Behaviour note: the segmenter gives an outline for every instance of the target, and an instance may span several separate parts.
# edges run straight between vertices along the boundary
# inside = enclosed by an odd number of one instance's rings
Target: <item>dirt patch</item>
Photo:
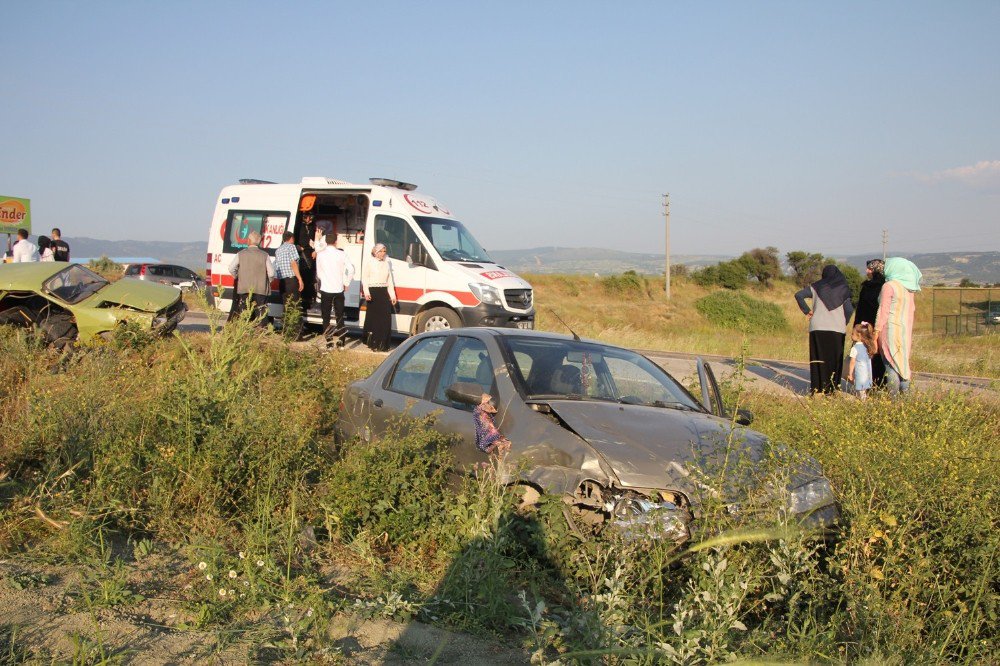
[[[0,652],[47,661],[77,660],[94,661],[106,660],[128,664],[267,663],[305,657],[312,663],[391,664],[430,662],[439,664],[482,663],[509,665],[530,663],[528,654],[521,649],[411,621],[405,623],[341,613],[332,617],[321,645],[300,651],[289,645],[279,623],[266,612],[254,621],[245,618],[211,630],[191,629],[197,619],[190,603],[183,598],[184,575],[182,562],[165,556],[153,556],[127,568],[128,597],[110,605],[84,590],[94,587],[94,572],[83,565],[44,565],[18,560],[0,560],[0,608],[5,609],[0,624]]]

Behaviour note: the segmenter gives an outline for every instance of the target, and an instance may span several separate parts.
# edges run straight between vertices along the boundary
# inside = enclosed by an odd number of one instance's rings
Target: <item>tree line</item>
[[[791,273],[787,277],[782,266],[778,248],[771,246],[764,248],[755,248],[744,253],[737,258],[693,271],[690,277],[698,284],[704,286],[721,286],[728,289],[742,289],[755,282],[764,286],[770,286],[777,280],[789,280],[799,287],[804,287],[814,282],[820,278],[823,267],[829,264],[836,265],[844,275],[853,293],[857,294],[864,278],[855,267],[825,256],[821,253],[811,253],[798,250],[785,253],[785,258]]]

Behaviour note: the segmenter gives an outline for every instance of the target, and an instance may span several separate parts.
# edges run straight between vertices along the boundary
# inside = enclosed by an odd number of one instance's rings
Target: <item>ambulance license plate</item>
[[[533,321],[519,321],[515,323],[516,328],[523,329],[529,329],[529,330],[533,329]]]

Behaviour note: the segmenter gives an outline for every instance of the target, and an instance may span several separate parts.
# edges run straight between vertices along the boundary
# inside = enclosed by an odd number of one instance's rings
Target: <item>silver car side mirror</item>
[[[447,387],[445,391],[446,396],[453,401],[471,405],[476,405],[480,404],[484,392],[482,387],[478,384],[469,382],[456,382]]]

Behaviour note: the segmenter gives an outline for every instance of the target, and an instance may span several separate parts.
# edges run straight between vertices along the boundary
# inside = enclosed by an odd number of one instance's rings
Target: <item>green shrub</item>
[[[740,259],[736,259],[728,261],[721,262],[713,266],[707,266],[695,272],[692,277],[696,283],[704,287],[719,286],[733,290],[741,289],[747,286],[749,277],[749,271],[746,264]]]
[[[124,269],[122,265],[102,255],[99,259],[94,259],[89,262],[88,267],[92,270],[106,277],[113,278],[120,277]]]
[[[778,306],[769,302],[753,298],[744,293],[729,291],[719,291],[696,300],[696,310],[714,324],[725,328],[744,329],[754,332],[763,332],[783,330],[789,326],[784,314]]]
[[[601,278],[601,285],[606,294],[623,297],[632,298],[644,298],[648,297],[648,290],[645,278],[637,274],[635,271],[630,270],[620,275],[614,275]]]
[[[104,524],[170,538],[181,535],[210,534],[225,538],[267,511],[261,502],[277,503],[318,472],[335,418],[336,401],[328,399],[338,378],[310,357],[266,340],[268,335],[239,320],[212,334],[203,347],[182,347],[180,340],[166,340],[147,348],[126,337],[107,346],[81,349],[68,363],[51,357],[43,349],[33,353],[26,344],[14,356],[34,357],[19,393],[5,400],[3,423],[10,433],[0,451],[0,465],[28,490],[46,488],[40,506],[59,520],[75,520],[69,512],[84,504],[91,515],[100,515]]]
[[[365,442],[357,440],[345,444],[336,463],[328,467],[320,494],[322,504],[343,536],[349,539],[366,530],[374,536],[385,535],[392,547],[418,545],[427,540],[441,537],[438,527],[448,522],[447,516],[454,496],[447,486],[451,466],[450,440],[422,423],[404,419],[392,424],[390,434]]]

